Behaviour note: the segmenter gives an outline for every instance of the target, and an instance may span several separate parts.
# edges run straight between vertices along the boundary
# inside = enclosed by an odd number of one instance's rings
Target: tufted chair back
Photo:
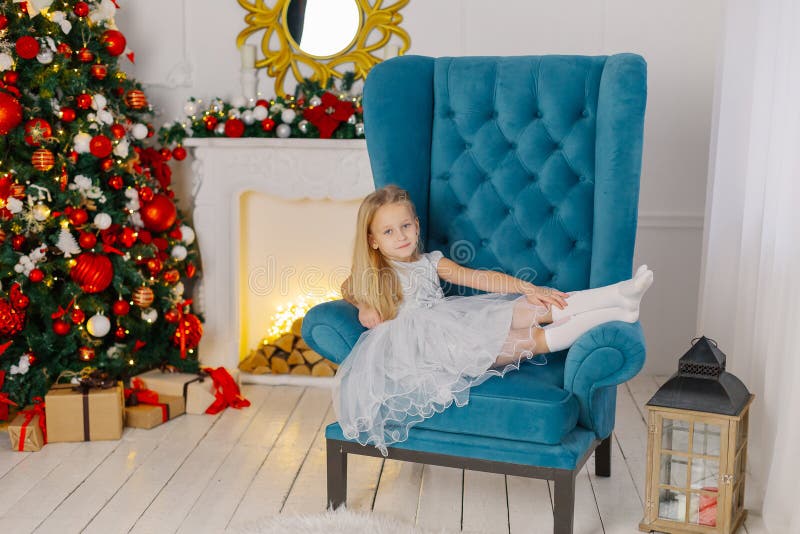
[[[631,276],[636,227],[646,87],[645,60],[631,53],[605,57],[555,56],[432,58],[406,55],[375,66],[365,86],[364,102],[367,142],[376,188],[393,183],[408,189],[418,210],[426,250],[440,250],[448,257],[470,268],[499,270],[544,285],[568,291],[609,284]],[[447,288],[449,294],[471,294],[465,288]]]

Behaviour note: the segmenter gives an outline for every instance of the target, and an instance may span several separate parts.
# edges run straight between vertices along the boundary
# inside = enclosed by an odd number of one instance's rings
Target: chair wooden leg
[[[554,484],[554,534],[573,534],[576,477],[577,473],[573,472],[566,472],[555,477]]]
[[[609,477],[611,474],[611,442],[613,434],[601,441],[595,451],[595,472],[596,476]]]
[[[326,440],[327,444],[327,491],[328,509],[335,510],[346,503],[347,483],[347,453],[343,451],[338,442],[334,440]]]

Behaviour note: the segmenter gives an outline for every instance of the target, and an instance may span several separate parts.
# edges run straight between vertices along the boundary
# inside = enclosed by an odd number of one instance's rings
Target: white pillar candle
[[[245,44],[240,48],[241,55],[241,59],[242,63],[241,65],[243,69],[251,69],[255,68],[256,46],[249,44]]]

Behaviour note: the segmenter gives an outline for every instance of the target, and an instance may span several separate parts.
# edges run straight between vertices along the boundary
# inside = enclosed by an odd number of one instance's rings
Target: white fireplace
[[[349,268],[357,210],[360,200],[374,189],[365,140],[220,138],[216,139],[187,139],[185,145],[192,148],[195,160],[193,166],[194,226],[202,259],[202,282],[195,293],[196,302],[205,319],[199,354],[204,365],[234,368],[265,334],[269,317],[277,306],[295,301],[299,296],[327,292],[345,277]],[[285,375],[243,375],[243,381],[277,383],[321,379],[292,377]]]

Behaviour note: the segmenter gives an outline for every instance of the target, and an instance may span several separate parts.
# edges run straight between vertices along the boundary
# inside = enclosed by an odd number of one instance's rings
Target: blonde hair
[[[380,251],[372,248],[369,241],[370,227],[377,211],[382,206],[392,204],[406,204],[416,221],[417,216],[415,208],[407,191],[394,185],[389,185],[375,191],[366,197],[359,208],[357,220],[355,241],[352,262],[352,273],[342,286],[343,294],[359,304],[365,304],[377,310],[384,321],[396,317],[398,306],[403,297],[398,277],[393,267]],[[421,240],[418,238],[416,254],[421,253]]]

